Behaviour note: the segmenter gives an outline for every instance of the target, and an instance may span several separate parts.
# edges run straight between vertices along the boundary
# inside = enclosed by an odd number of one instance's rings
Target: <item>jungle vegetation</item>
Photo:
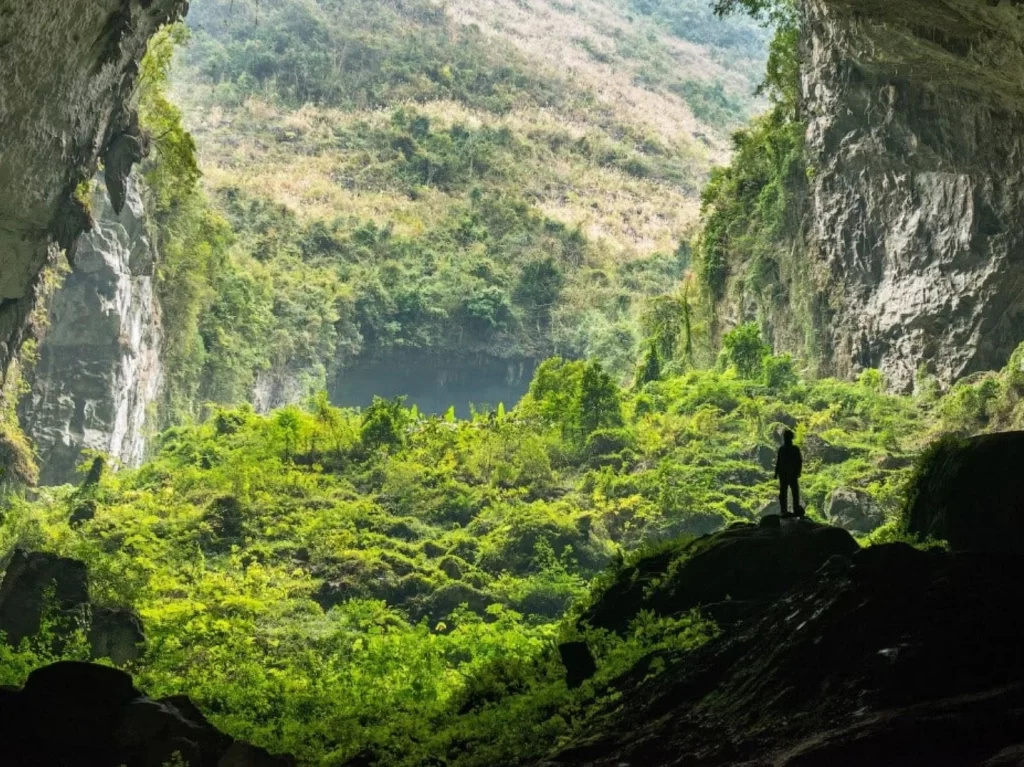
[[[435,757],[456,765],[487,765],[540,756],[615,701],[613,680],[643,654],[659,647],[693,648],[717,632],[713,623],[697,614],[672,620],[641,616],[624,638],[593,631],[585,636],[598,655],[599,675],[577,690],[568,690],[554,643],[579,636],[573,619],[617,568],[650,548],[753,518],[776,494],[769,467],[778,430],[794,422],[809,465],[803,483],[810,516],[821,521],[827,495],[840,486],[869,492],[889,520],[862,543],[899,539],[901,502],[914,455],[937,435],[1019,426],[1024,416],[1020,349],[1005,370],[962,383],[944,396],[924,377],[915,396],[887,394],[878,371],[866,371],[857,382],[801,380],[790,357],[771,354],[753,325],[736,330],[713,368],[656,376],[625,390],[596,363],[553,358],[542,364],[523,402],[466,418],[423,416],[400,401],[378,400],[363,411],[334,409],[323,395],[263,417],[248,407],[216,409],[207,422],[167,430],[153,459],[138,470],[105,473],[96,485],[41,490],[37,500],[8,499],[0,528],[0,548],[24,547],[58,552],[88,562],[94,601],[138,609],[147,627],[149,650],[130,670],[149,694],[187,693],[223,729],[273,749],[293,752],[306,764],[336,764],[360,754],[387,764],[426,764]],[[52,659],[45,636],[3,653],[3,683],[18,683],[31,668]],[[87,503],[94,516],[86,521],[74,512]]]
[[[823,522],[828,496],[839,487],[863,491],[882,509],[884,521],[862,544],[901,538],[901,506],[915,456],[934,438],[1024,425],[1024,346],[1002,371],[974,376],[945,392],[923,374],[913,395],[892,395],[875,369],[850,382],[813,378],[804,361],[774,351],[755,322],[730,329],[713,345],[708,308],[729,274],[770,270],[782,201],[803,169],[792,87],[795,46],[783,4],[744,0],[717,4],[769,18],[779,30],[768,57],[767,112],[735,135],[732,165],[710,172],[718,140],[757,110],[751,87],[764,67],[763,33],[743,22],[715,27],[704,1],[576,0],[571,53],[592,68],[571,79],[469,24],[452,26],[444,6],[422,0],[198,1],[189,24],[158,34],[142,69],[141,112],[155,149],[144,167],[160,240],[159,291],[168,317],[168,382],[154,454],[142,468],[105,473],[88,485],[5,495],[0,518],[0,554],[21,546],[85,560],[95,604],[133,607],[145,621],[149,649],[129,670],[148,695],[188,694],[221,729],[309,764],[490,765],[540,758],[616,703],[615,679],[648,652],[699,647],[719,630],[706,616],[639,617],[623,636],[579,628],[574,620],[616,572],[642,553],[737,522],[754,521],[776,494],[770,466],[780,429],[794,427],[808,463],[803,488],[809,515]],[[362,410],[335,409],[322,389],[331,367],[402,349],[544,357],[525,398],[462,418],[424,415],[400,400],[378,399]],[[598,100],[588,84],[613,64],[631,73],[623,83],[708,130],[705,140],[626,120],[620,104]],[[56,654],[52,628],[14,649],[0,642],[0,684],[20,684],[30,670],[59,657],[81,657],[86,643],[64,641]],[[287,368],[307,377],[309,397],[264,415],[246,404],[258,373]],[[555,647],[582,633],[598,659],[596,676],[569,690]],[[736,65],[711,84],[676,66],[680,39]],[[696,190],[705,189],[694,276],[689,276]],[[462,13],[498,12],[504,3],[451,4]],[[611,25],[599,11],[610,7],[634,17]],[[563,22],[571,13],[553,0],[542,5]],[[518,30],[512,2],[502,22]],[[690,203],[690,219],[669,213]]]

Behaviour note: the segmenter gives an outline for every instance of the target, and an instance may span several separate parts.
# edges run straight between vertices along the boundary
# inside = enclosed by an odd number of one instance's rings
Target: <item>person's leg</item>
[[[793,499],[794,513],[798,513],[800,505],[800,501],[799,484],[798,479],[793,479],[791,482],[791,487]]]
[[[781,477],[779,481],[780,491],[779,495],[780,509],[780,513],[784,516],[787,512],[787,488],[789,483]]]

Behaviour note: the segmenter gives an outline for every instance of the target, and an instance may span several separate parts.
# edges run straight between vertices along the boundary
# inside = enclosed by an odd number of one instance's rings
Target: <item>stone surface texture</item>
[[[139,65],[150,36],[161,25],[180,16],[188,8],[186,0],[37,0],[35,2],[0,2],[0,374],[4,374],[25,337],[38,290],[40,270],[88,226],[88,218],[73,194],[80,183],[96,174],[98,161],[112,145],[125,144],[134,122],[130,105]]]
[[[74,482],[83,448],[94,449],[115,457],[125,466],[136,467],[144,458],[148,414],[161,389],[164,377],[161,359],[161,317],[153,283],[155,252],[147,227],[142,185],[134,175],[128,179],[125,207],[117,214],[103,183],[94,184],[91,206],[95,221],[93,229],[80,237],[75,248],[73,269],[49,302],[49,326],[39,349],[39,361],[31,376],[32,389],[20,407],[21,422],[39,451],[40,483],[50,485]]]
[[[817,351],[822,372],[847,377],[866,367],[879,367],[895,389],[911,389],[918,366],[923,364],[944,383],[974,371],[1001,367],[1022,338],[1024,323],[1024,79],[1024,7],[1017,3],[962,0],[806,0],[801,104],[808,123],[807,154],[811,170],[803,236],[816,296]]]

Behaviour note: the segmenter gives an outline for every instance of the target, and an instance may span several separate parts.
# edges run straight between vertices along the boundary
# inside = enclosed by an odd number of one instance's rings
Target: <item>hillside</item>
[[[344,398],[345,382],[334,384],[336,374],[362,368],[424,365],[427,377],[451,375],[456,360],[479,364],[498,359],[527,368],[509,404],[523,392],[536,362],[551,354],[601,359],[620,379],[632,374],[644,298],[674,291],[685,274],[701,189],[712,165],[728,159],[728,134],[761,106],[753,94],[763,72],[766,33],[749,20],[715,18],[702,1],[668,5],[612,0],[463,3],[276,0],[268,3],[199,0],[189,12],[190,41],[179,56],[169,93],[196,141],[206,194],[237,240],[233,260],[243,272],[265,275],[274,297],[267,332],[278,339],[257,354],[249,387],[261,408],[292,401],[324,385]],[[205,384],[202,398],[235,403],[228,393]],[[317,285],[320,309],[299,294],[307,285]],[[363,387],[388,392],[386,377],[376,377]]]

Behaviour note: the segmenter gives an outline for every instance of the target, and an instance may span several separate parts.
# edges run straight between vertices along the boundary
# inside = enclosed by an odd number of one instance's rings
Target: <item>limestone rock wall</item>
[[[115,455],[124,465],[137,466],[144,458],[148,414],[163,385],[161,317],[153,283],[155,250],[147,229],[141,182],[133,175],[128,178],[124,208],[117,214],[102,183],[95,184],[91,204],[95,221],[94,229],[79,238],[74,255],[74,268],[50,302],[48,329],[39,349],[39,361],[31,376],[32,390],[23,400],[19,415],[24,428],[38,448],[41,484],[60,484],[76,480],[75,468],[85,447]]]
[[[78,184],[94,175],[101,155],[122,174],[135,140],[131,95],[148,39],[159,26],[180,16],[187,9],[187,0],[3,0],[0,4],[0,378],[24,339],[41,268],[86,229],[89,220],[73,195]]]
[[[808,264],[817,293],[819,354],[823,373],[849,377],[865,367],[880,367],[895,388],[909,389],[921,363],[945,382],[978,370],[1001,367],[1024,336],[1024,77],[1024,7],[1008,0],[806,0],[802,97],[808,125],[807,154],[812,170],[805,231]]]

